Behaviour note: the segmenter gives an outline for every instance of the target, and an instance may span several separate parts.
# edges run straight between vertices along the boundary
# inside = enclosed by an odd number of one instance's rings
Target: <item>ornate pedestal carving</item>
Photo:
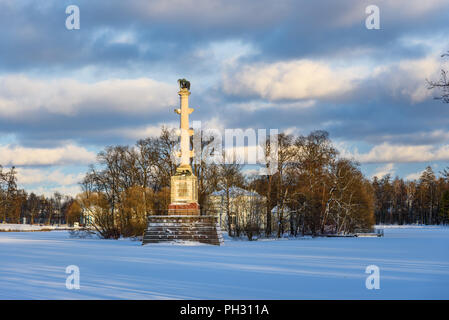
[[[188,171],[182,175],[182,173],[171,177],[171,203],[168,208],[168,215],[200,215],[200,208],[198,204],[197,178],[192,174]]]

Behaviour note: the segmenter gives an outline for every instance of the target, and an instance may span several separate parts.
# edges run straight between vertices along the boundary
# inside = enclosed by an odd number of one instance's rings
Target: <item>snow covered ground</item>
[[[35,225],[25,224],[5,224],[1,223],[0,226],[0,232],[3,231],[35,231],[48,230],[66,229],[70,228],[66,225],[57,226],[49,225],[39,225],[33,224]]]
[[[75,239],[69,237],[68,231],[36,232],[0,232],[0,299],[241,299],[449,299],[449,228],[432,227],[406,228],[385,228],[385,238],[324,238],[289,240],[257,241],[253,242],[226,240],[224,246],[195,245],[191,246],[164,245],[160,244],[141,246],[139,242],[127,240]],[[366,277],[365,268],[374,264],[380,268],[380,290],[368,290],[365,286]],[[67,290],[65,284],[67,275],[65,271],[68,265],[77,265],[80,269],[80,290]]]

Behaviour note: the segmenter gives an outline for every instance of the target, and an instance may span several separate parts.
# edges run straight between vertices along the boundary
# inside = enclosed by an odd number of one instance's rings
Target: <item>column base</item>
[[[168,206],[168,215],[172,216],[176,215],[180,216],[181,215],[189,215],[191,216],[200,215],[200,208],[198,203],[173,203]]]

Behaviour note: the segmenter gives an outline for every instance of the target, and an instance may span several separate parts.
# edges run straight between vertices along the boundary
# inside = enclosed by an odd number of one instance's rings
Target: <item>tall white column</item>
[[[194,151],[190,149],[190,138],[193,134],[193,130],[189,126],[189,116],[194,110],[193,108],[189,108],[189,101],[188,101],[190,93],[187,88],[181,88],[178,93],[180,97],[180,108],[175,110],[176,113],[180,114],[180,128],[179,132],[180,138],[180,153],[181,161],[179,169],[184,170],[188,170],[192,172],[190,165],[190,158],[192,158],[194,154]]]

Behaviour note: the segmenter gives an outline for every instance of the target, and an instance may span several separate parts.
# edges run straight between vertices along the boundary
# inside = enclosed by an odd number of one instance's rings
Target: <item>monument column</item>
[[[190,82],[184,79],[178,80],[180,88],[178,94],[180,97],[180,108],[174,110],[180,117],[180,127],[178,133],[180,137],[180,151],[178,155],[181,159],[179,167],[176,170],[176,174],[171,177],[171,203],[168,209],[169,215],[200,215],[200,208],[198,204],[198,192],[197,179],[194,175],[190,164],[190,160],[194,155],[194,150],[191,150],[190,137],[194,134],[193,130],[189,128],[189,116],[195,109],[189,108]]]
[[[189,100],[190,91],[185,87],[180,89],[178,93],[180,97],[180,108],[174,111],[180,115],[180,127],[179,131],[180,139],[180,153],[181,161],[178,171],[187,170],[192,171],[190,164],[190,160],[194,155],[194,151],[190,149],[190,138],[193,134],[193,130],[190,129],[189,124],[189,116],[194,110],[193,108],[189,108]]]
[[[191,150],[190,138],[193,134],[193,130],[189,128],[189,116],[195,109],[189,108],[190,82],[184,79],[178,80],[180,88],[178,93],[180,97],[180,108],[175,109],[175,112],[180,115],[180,126],[179,130],[180,142],[180,152],[177,154],[180,158],[180,164],[176,171],[175,175],[171,177],[171,202],[168,208],[168,215],[154,215],[148,216],[148,225],[143,237],[142,244],[177,241],[192,241],[216,245],[223,243],[223,238],[221,234],[221,230],[215,215],[200,215],[200,208],[198,202],[198,188],[197,179],[193,173],[190,161],[194,154],[194,150]]]

